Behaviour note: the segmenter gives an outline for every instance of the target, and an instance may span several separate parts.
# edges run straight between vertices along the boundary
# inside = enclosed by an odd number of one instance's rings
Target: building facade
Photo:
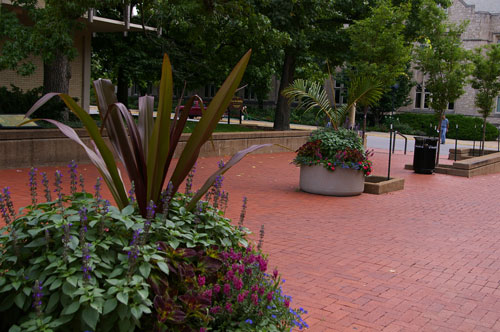
[[[90,104],[91,70],[91,64],[92,48],[91,46],[92,34],[96,32],[122,33],[143,31],[142,25],[136,24],[130,22],[131,9],[130,6],[125,6],[124,11],[123,20],[116,20],[98,16],[95,13],[92,9],[80,19],[85,24],[85,28],[77,32],[74,37],[74,45],[77,51],[77,56],[70,62],[71,70],[71,78],[69,84],[69,95],[78,99],[78,103],[88,112]],[[43,62],[41,58],[33,55],[30,59],[36,67],[35,71],[32,75],[26,76],[21,76],[12,70],[4,70],[0,72],[0,85],[9,88],[13,85],[20,88],[24,91],[39,87],[43,85]],[[0,0],[0,6],[5,10],[13,11],[17,16],[20,22],[29,26],[30,21],[25,11],[21,8],[13,4],[11,0]],[[41,7],[45,6],[45,1],[40,1],[36,4]],[[156,31],[156,29],[151,27],[145,26],[146,30],[151,31]],[[0,39],[0,53],[2,44]]]
[[[500,42],[500,0],[454,0],[452,5],[447,9],[449,21],[459,24],[464,21],[470,22],[462,36],[463,48],[471,50],[477,47]],[[429,94],[425,88],[425,78],[421,72],[414,70],[414,80],[417,84],[411,91],[411,98],[413,102],[408,106],[400,108],[399,111],[423,113],[432,111],[429,107]],[[448,113],[461,114],[471,116],[480,116],[477,112],[478,108],[474,105],[475,91],[469,84],[465,88],[465,93],[457,100],[448,106]],[[500,95],[496,101],[495,107],[492,113],[488,119],[489,122],[498,126],[500,125]]]

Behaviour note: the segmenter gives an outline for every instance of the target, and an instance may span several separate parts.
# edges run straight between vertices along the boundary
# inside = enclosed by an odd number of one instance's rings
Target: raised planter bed
[[[303,166],[300,167],[300,189],[303,191],[314,194],[333,196],[353,196],[361,194],[364,188],[364,173],[360,170],[338,168],[333,172],[326,169],[321,165]]]
[[[456,151],[456,160],[463,160],[481,156],[481,152],[479,149],[463,148],[457,148]],[[451,160],[455,160],[455,149],[450,149],[448,159]],[[499,151],[491,150],[484,150],[483,155],[484,155],[495,153]]]
[[[462,160],[458,160],[451,165],[445,165],[441,164],[436,166],[435,173],[466,177],[470,177],[489,174],[500,173],[500,152],[493,151],[487,154]],[[410,165],[405,165],[405,169],[412,170],[414,166]]]
[[[52,166],[65,164],[70,160],[74,160],[78,163],[90,162],[86,154],[80,146],[64,136],[56,129],[29,129],[17,130],[0,130],[0,168],[17,168],[37,166]],[[258,150],[254,153],[270,153],[294,151],[303,144],[310,135],[310,131],[295,131],[267,131],[245,132],[217,133],[212,134],[213,144],[209,141],[201,148],[200,157],[232,155],[241,150],[255,144],[274,143],[282,146],[275,145]],[[90,146],[90,140],[85,129],[75,129],[83,141]],[[178,147],[183,147],[191,134],[182,134]],[[173,157],[179,157],[178,149]]]
[[[386,176],[377,176],[373,175],[371,176],[365,177],[364,189],[364,193],[375,194],[380,195],[378,194],[383,194],[404,189],[404,178],[390,178],[388,181]]]

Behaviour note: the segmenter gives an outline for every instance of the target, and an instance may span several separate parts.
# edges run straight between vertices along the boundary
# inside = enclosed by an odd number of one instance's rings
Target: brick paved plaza
[[[277,266],[285,279],[285,292],[293,297],[292,305],[309,310],[306,320],[314,331],[500,331],[500,225],[497,200],[500,196],[500,175],[481,176],[469,179],[442,175],[419,175],[403,169],[404,163],[411,163],[412,155],[404,156],[400,152],[393,157],[393,175],[405,178],[405,190],[379,196],[364,194],[357,197],[341,198],[318,196],[297,191],[299,170],[289,163],[295,154],[290,153],[250,155],[226,174],[224,189],[230,192],[230,208],[226,214],[234,220],[238,220],[241,198],[245,195],[249,198],[246,226],[258,234],[261,224],[265,225],[264,251],[270,254],[270,268]],[[28,169],[0,171],[0,187],[10,186],[15,198],[16,208],[30,202],[27,186]],[[194,187],[211,171],[215,169],[218,158],[200,158]],[[386,174],[387,154],[378,150],[373,158],[376,175]],[[94,181],[97,173],[91,165],[79,165],[79,170],[90,180]],[[54,167],[40,168],[53,174]]]

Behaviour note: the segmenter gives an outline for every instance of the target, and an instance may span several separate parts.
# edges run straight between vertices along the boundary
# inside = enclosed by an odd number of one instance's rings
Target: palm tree
[[[323,87],[321,83],[300,79],[295,80],[290,86],[283,90],[282,94],[289,99],[289,102],[298,101],[297,109],[304,109],[306,113],[311,110],[317,110],[317,114],[323,112],[329,119],[329,121],[334,129],[338,129],[341,125],[348,114],[349,120],[349,128],[353,128],[355,123],[355,111],[357,105],[364,106],[371,106],[377,103],[383,93],[382,85],[376,78],[369,76],[361,76],[353,79],[349,82],[348,90],[348,102],[338,107],[335,103],[329,99],[326,91]],[[330,77],[331,88],[333,83]]]

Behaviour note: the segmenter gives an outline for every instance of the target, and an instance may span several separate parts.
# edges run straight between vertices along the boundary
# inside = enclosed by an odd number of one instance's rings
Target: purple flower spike
[[[91,258],[90,253],[91,243],[87,243],[82,246],[82,264],[83,278],[84,282],[87,282],[91,280],[91,274],[92,269],[90,265],[90,260]]]
[[[77,173],[76,168],[77,170],[77,165],[73,159],[68,165],[69,169],[70,179],[70,190],[72,195],[74,195],[76,193],[77,189]]]
[[[29,172],[29,185],[31,198],[33,210],[36,206],[37,202],[37,186],[36,175],[37,169],[32,167]]]
[[[42,177],[42,184],[44,188],[45,197],[47,202],[48,202],[52,201],[50,188],[49,187],[49,181],[45,172],[43,172],[41,173]]]
[[[41,316],[42,312],[41,309],[42,305],[42,301],[43,293],[42,291],[43,289],[41,284],[37,279],[33,287],[33,302],[32,307],[35,309],[37,316]]]

